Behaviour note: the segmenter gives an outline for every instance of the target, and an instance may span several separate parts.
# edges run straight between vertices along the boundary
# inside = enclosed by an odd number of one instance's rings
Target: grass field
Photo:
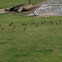
[[[0,0],[0,8],[5,8],[15,6],[21,4],[25,4],[23,5],[28,4],[29,0]],[[46,0],[31,0],[31,3],[34,4],[44,1]]]
[[[0,29],[0,62],[62,62],[62,24],[59,23],[60,20],[62,20],[62,17],[58,16],[60,17],[41,17],[39,18],[35,17],[31,17],[25,16],[25,14],[10,13],[6,13],[4,14],[0,14],[0,23],[4,29],[1,29],[1,26]],[[9,27],[10,22],[12,22],[13,21],[15,26],[16,26],[14,30],[13,27],[14,26]],[[4,4],[4,5],[8,4],[8,3],[2,0],[0,1],[5,3]],[[46,23],[42,24],[41,21],[41,20],[44,21],[45,19]],[[10,7],[10,5],[8,6],[1,6],[1,8],[6,7]],[[52,24],[49,22],[51,21],[55,22]],[[36,23],[34,25],[30,25],[34,22]],[[24,29],[26,26],[26,31],[24,31]],[[37,22],[39,25],[36,27]],[[23,25],[21,24],[25,24],[24,23],[28,25]],[[17,3],[14,3],[15,6]],[[55,23],[58,22],[58,24]]]

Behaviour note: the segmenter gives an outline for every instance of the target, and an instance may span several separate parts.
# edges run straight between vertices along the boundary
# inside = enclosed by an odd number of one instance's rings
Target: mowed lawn
[[[24,15],[26,14],[11,13],[6,13],[4,14],[0,14],[0,25],[1,23],[0,30],[0,62],[62,62],[62,23],[60,25],[60,19],[62,22],[62,17],[61,16],[57,17],[38,17],[40,18],[32,16],[31,17]],[[8,2],[6,2],[2,0],[0,1],[3,2],[2,5],[0,3],[1,7],[0,5],[1,8],[6,7],[10,7],[11,5],[8,4]],[[13,25],[11,26],[8,25],[12,22],[13,22]],[[41,21],[45,21],[47,21],[42,24]],[[6,4],[10,5],[9,6],[5,6]],[[53,24],[49,22],[52,21],[53,21]],[[15,6],[18,3],[14,3]],[[14,27],[15,24],[15,29],[13,29]],[[24,29],[24,28],[26,28],[25,32]],[[13,1],[15,0],[10,0]],[[9,0],[5,0],[7,1]]]
[[[28,5],[29,4],[29,0],[0,0],[0,8],[6,8],[14,6],[21,4]],[[31,0],[31,3],[34,4],[36,4],[44,1],[46,0]]]
[[[59,23],[60,20],[62,20],[62,17],[48,17],[44,18],[28,17],[21,14],[12,14],[6,13],[8,14],[0,14],[0,23],[4,29],[1,29],[1,26],[0,29],[0,62],[62,62],[62,24]],[[10,28],[9,25],[11,22],[12,21],[13,21],[15,26],[16,26],[14,30],[12,25]],[[43,24],[42,25],[41,20],[44,21],[44,20],[47,21]],[[53,21],[54,23],[55,24],[51,24],[50,21]],[[36,23],[34,25],[30,25],[34,22]],[[26,27],[26,29],[24,32],[24,28]],[[27,25],[22,25],[22,24],[26,24]],[[38,24],[38,26],[35,25]],[[55,23],[57,22],[58,24]]]

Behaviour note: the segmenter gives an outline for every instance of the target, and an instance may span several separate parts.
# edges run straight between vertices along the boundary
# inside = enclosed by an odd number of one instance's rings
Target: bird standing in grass
[[[24,25],[28,25],[26,24],[21,24]]]
[[[45,19],[44,22],[46,22]]]
[[[37,22],[36,27],[38,27],[38,23]]]
[[[15,25],[14,24],[13,29],[15,29]]]
[[[41,22],[43,24],[44,24],[42,20]]]
[[[0,23],[0,28],[3,30],[4,29]]]
[[[24,31],[26,31],[26,27],[25,26]]]
[[[53,24],[53,21],[50,21],[51,24]]]
[[[2,30],[4,29],[3,27]]]
[[[28,25],[26,24],[25,24],[23,25]]]
[[[56,25],[58,25],[58,22],[56,22]]]
[[[8,25],[11,26],[13,25],[13,22],[12,22]]]
[[[42,24],[42,21],[41,22]]]

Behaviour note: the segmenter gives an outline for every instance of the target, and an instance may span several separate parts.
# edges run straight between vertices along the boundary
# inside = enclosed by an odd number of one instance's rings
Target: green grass
[[[24,4],[24,5],[28,4],[29,0],[0,0],[0,8],[5,8],[15,6],[20,4]],[[33,4],[36,4],[45,0],[31,0],[32,5]]]
[[[10,13],[6,13],[4,14],[0,14],[0,23],[4,29],[2,30],[0,26],[0,62],[62,62],[62,24],[59,23],[60,20],[62,20],[62,16],[56,17],[39,17],[41,18],[25,16],[25,14]],[[24,1],[20,0],[20,1],[18,0],[18,2],[13,0],[1,0],[0,3],[0,8],[10,7],[14,5],[21,3],[19,2],[24,2],[22,3],[27,4],[27,0],[26,3]],[[11,27],[8,26],[13,20],[14,24],[16,27],[14,30],[12,25]],[[41,19],[42,21],[46,20],[47,22],[45,24],[41,24]],[[48,23],[51,21],[55,22],[53,23],[55,24]],[[21,25],[24,23],[27,24],[26,26]],[[35,22],[35,24],[33,25],[30,24],[33,22]],[[36,25],[38,22],[39,26],[37,28]],[[24,30],[25,26],[27,29],[26,30],[25,32]],[[56,22],[58,22],[57,26],[56,23]],[[39,0],[40,3],[41,0]]]
[[[1,23],[3,28],[4,26],[4,30],[3,31],[0,27],[0,62],[53,62],[51,61],[56,62],[62,62],[62,58],[61,60],[62,56],[62,33],[61,35],[62,31],[62,24],[60,24],[56,25],[56,22],[60,23],[59,22],[59,20],[62,20],[62,17],[48,17],[42,18],[44,17],[40,18],[32,17],[28,17],[23,14],[24,15],[20,14],[11,13],[7,13],[5,14],[0,14],[0,25]],[[16,26],[16,29],[13,29],[12,25],[10,28],[8,25],[12,20]],[[38,25],[38,27],[35,26],[36,24],[32,26],[31,25],[32,22],[39,23],[39,27]],[[40,23],[42,19],[42,21],[44,20],[48,21],[44,24],[42,24]],[[51,20],[55,23],[53,25],[48,22]],[[25,26],[22,25],[22,23],[26,23],[27,25]],[[24,27],[25,27],[27,28],[25,32],[24,30]]]

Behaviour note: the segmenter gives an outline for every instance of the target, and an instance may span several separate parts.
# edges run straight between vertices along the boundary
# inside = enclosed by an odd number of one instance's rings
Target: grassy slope
[[[11,7],[15,5],[24,4],[28,4],[28,1],[30,0],[0,0],[0,8],[4,8]],[[35,4],[41,2],[46,0],[31,0],[32,4]]]
[[[0,62],[62,62],[62,33],[61,35],[62,31],[62,24],[55,25],[57,24],[55,23],[60,21],[58,20],[62,20],[62,17],[52,17],[48,18],[50,17],[42,18],[38,18],[25,16],[23,13],[23,15],[21,14],[15,14],[8,13],[4,14],[0,14],[0,25],[1,23],[3,28],[4,26],[4,30],[3,31],[0,27]],[[16,29],[15,30],[11,29],[14,27],[9,27],[8,25],[12,20],[16,26]],[[39,25],[37,28],[35,25],[31,26],[31,24],[32,22],[39,23]],[[46,23],[42,25],[40,22],[42,20],[44,20],[48,21]],[[53,25],[49,23],[50,20],[54,21],[54,24]],[[22,23],[26,23],[27,24],[26,26],[22,26]],[[24,31],[24,27],[28,28],[26,29],[28,30]],[[3,5],[8,4],[7,2]],[[9,7],[7,6],[2,6],[5,7]],[[15,2],[14,4],[16,5]]]

